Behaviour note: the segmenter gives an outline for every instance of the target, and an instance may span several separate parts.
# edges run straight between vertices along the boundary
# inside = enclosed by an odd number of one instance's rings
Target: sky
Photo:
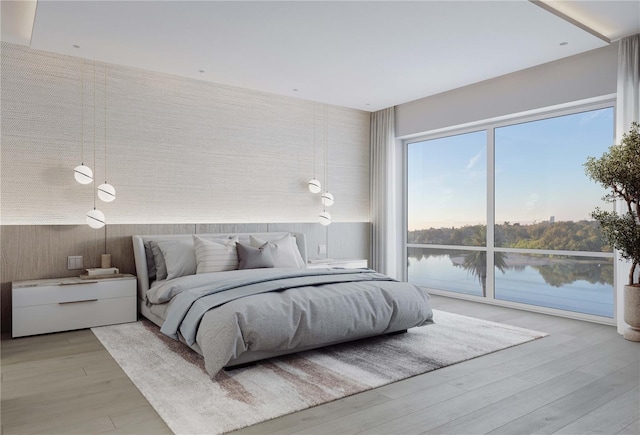
[[[601,199],[606,191],[586,176],[583,165],[588,156],[599,157],[614,143],[613,107],[503,127],[495,129],[495,212],[496,224],[505,222],[527,224],[549,220],[552,215],[558,221],[590,219],[589,213],[597,206],[608,207]],[[408,230],[459,226],[486,224],[487,208],[487,147],[486,132],[482,130],[477,132],[408,144]]]

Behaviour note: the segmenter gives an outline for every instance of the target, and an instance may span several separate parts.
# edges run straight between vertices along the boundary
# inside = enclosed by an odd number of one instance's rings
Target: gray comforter
[[[159,304],[172,300],[161,331],[174,339],[182,338],[187,344],[201,351],[205,359],[205,367],[212,377],[226,365],[246,352],[281,352],[384,334],[432,323],[432,314],[428,294],[414,285],[396,281],[370,270],[276,269],[257,269],[192,275],[171,280],[151,288],[146,295],[149,302]]]

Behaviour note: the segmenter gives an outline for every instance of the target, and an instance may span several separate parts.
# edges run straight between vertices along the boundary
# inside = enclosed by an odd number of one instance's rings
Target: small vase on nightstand
[[[111,254],[102,254],[101,257],[101,268],[105,269],[110,268],[111,268]]]

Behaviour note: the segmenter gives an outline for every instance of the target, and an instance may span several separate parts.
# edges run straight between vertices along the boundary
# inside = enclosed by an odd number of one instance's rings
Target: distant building
[[[550,216],[549,222],[552,223],[556,222],[555,221],[555,216]]]

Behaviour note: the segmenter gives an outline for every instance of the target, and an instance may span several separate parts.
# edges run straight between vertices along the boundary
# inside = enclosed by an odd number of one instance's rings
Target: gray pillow
[[[156,280],[164,280],[167,276],[167,272],[165,260],[163,255],[156,241],[149,241],[149,245],[151,248],[153,256],[156,269]]]
[[[306,267],[299,251],[295,239],[289,234],[280,239],[268,242],[273,258],[275,266],[273,267],[282,268],[302,268]],[[266,241],[252,235],[250,235],[250,243],[252,247],[261,247]]]
[[[194,275],[196,272],[196,258],[194,245],[191,239],[181,240],[159,241],[157,244],[164,258],[166,265],[167,280],[188,275]]]
[[[255,247],[237,242],[236,245],[239,263],[238,269],[274,268],[274,263],[270,247],[268,243],[264,243],[261,247]]]
[[[149,282],[156,280],[156,267],[154,259],[153,252],[149,244],[150,243],[145,243],[144,246],[146,258],[146,262],[148,271],[148,276]]]

